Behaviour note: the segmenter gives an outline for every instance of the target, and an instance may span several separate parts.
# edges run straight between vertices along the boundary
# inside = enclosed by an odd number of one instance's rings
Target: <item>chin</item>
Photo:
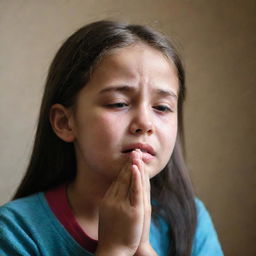
[[[149,168],[150,169],[146,170],[148,174],[150,179],[154,177],[162,171],[155,171],[155,169]]]

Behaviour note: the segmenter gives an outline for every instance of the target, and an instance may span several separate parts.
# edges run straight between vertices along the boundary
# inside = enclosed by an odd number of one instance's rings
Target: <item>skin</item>
[[[135,255],[139,256],[156,255],[149,242],[149,231],[151,216],[150,193],[150,179],[156,175],[164,168],[171,156],[175,144],[177,133],[177,114],[178,80],[175,66],[160,52],[142,43],[124,48],[114,50],[102,59],[95,69],[89,82],[78,94],[76,103],[70,110],[59,104],[52,105],[50,119],[53,129],[58,136],[65,141],[74,143],[77,161],[77,175],[75,181],[68,187],[68,195],[71,206],[79,224],[93,239],[100,239],[96,255]],[[126,146],[135,143],[141,143],[149,145],[153,148],[154,154],[149,161],[145,161],[145,153],[138,149],[128,154],[122,152]]]

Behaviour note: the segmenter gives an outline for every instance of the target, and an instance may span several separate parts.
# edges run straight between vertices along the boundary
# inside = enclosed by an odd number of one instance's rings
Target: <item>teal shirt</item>
[[[28,197],[12,201],[0,207],[0,256],[54,256],[58,255],[65,256],[88,256],[93,255],[80,246],[71,236],[57,219],[49,207],[43,193],[39,193]],[[201,201],[196,198],[196,203],[198,214],[198,223],[194,240],[192,256],[222,256],[223,254],[211,219],[206,209]],[[150,233],[150,243],[159,256],[166,256],[170,242],[168,233],[169,227],[164,219],[160,218],[160,227],[151,222]]]

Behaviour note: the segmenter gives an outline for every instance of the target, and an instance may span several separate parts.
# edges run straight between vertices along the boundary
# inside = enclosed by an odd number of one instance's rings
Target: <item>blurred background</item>
[[[198,197],[202,199],[211,214],[217,230],[225,255],[230,256],[256,256],[256,109],[256,0],[214,0],[210,1],[196,0],[125,0],[43,0],[0,0],[0,146],[0,204],[7,202],[13,194],[25,171],[33,142],[41,98],[49,64],[60,45],[68,36],[81,26],[100,19],[112,19],[149,25],[169,35],[175,42],[183,58],[187,74],[187,98],[185,106],[185,130],[186,158]]]

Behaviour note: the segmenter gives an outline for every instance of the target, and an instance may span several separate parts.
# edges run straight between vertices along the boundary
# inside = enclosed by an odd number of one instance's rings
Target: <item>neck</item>
[[[101,176],[91,172],[82,171],[84,172],[78,172],[76,178],[73,183],[70,184],[67,192],[69,201],[74,214],[78,219],[86,219],[92,222],[98,222],[99,210],[100,203],[111,183],[104,180]]]

